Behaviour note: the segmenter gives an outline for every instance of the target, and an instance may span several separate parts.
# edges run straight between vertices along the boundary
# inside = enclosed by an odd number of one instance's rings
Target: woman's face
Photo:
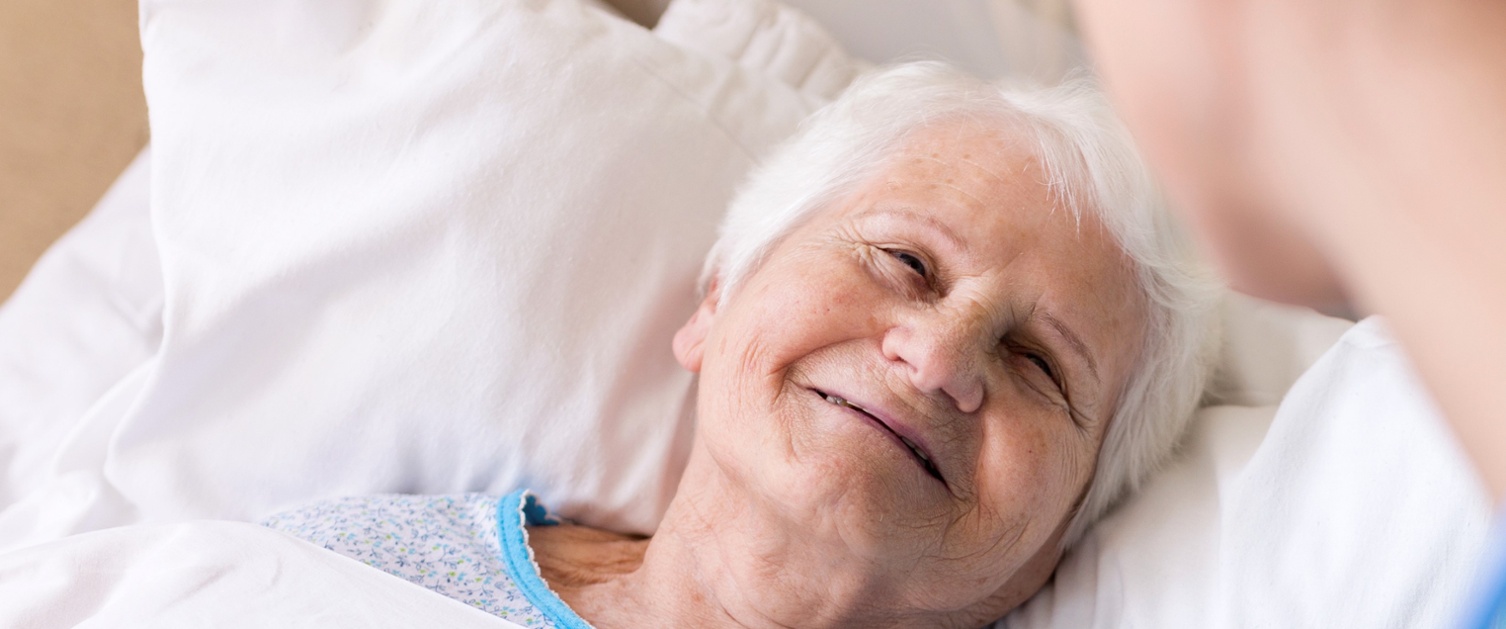
[[[852,572],[875,599],[903,610],[963,610],[983,605],[1000,614],[1037,590],[1058,561],[1057,541],[1094,471],[1101,441],[1141,342],[1145,315],[1129,262],[1096,220],[1058,207],[1033,156],[1006,131],[969,122],[927,127],[912,133],[880,172],[788,235],[727,300],[713,292],[675,339],[681,363],[700,373],[698,443],[748,499],[781,513],[830,574],[834,589]]]

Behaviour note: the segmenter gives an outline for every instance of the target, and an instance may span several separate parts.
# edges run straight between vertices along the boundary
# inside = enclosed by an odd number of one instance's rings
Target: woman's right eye
[[[919,257],[913,254],[900,250],[889,250],[889,253],[902,263],[909,267],[922,278],[929,278],[928,271],[923,260]]]

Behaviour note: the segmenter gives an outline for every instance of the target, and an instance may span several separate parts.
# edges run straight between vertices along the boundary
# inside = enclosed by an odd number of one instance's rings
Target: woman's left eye
[[[1059,383],[1058,379],[1048,361],[1038,354],[1031,353],[1027,353],[1025,357],[1034,364],[1049,378],[1055,383]]]
[[[923,260],[913,254],[900,250],[889,250],[890,254],[910,268],[923,278],[929,277],[927,268]]]

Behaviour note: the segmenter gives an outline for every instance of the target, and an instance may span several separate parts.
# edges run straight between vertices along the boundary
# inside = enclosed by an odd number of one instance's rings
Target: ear
[[[686,369],[694,373],[699,373],[701,369],[705,343],[709,335],[719,302],[719,278],[713,277],[708,288],[705,298],[683,326],[676,333],[673,340],[673,351],[679,363]]]

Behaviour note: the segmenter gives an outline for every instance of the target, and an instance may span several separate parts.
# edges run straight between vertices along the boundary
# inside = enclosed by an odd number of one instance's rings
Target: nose
[[[898,363],[916,388],[925,393],[946,395],[962,413],[973,413],[981,407],[984,395],[983,360],[979,326],[965,317],[933,313],[913,317],[888,329],[882,339],[882,350],[886,359]]]

